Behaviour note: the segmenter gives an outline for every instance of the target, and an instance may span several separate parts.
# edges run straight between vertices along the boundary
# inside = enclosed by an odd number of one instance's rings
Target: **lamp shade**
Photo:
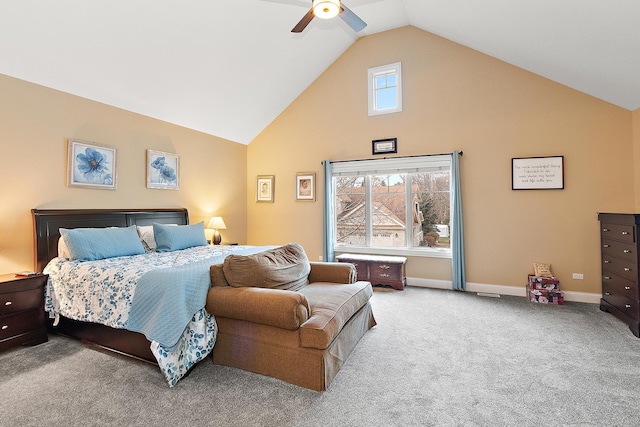
[[[222,218],[223,217],[212,217],[207,227],[209,229],[217,229],[215,230],[222,229],[226,229],[226,226]]]
[[[313,11],[315,16],[319,18],[326,19],[333,18],[339,14],[340,10],[340,0],[313,0]]]

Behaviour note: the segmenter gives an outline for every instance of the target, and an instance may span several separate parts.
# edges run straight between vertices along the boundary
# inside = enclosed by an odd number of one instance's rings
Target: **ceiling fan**
[[[331,19],[338,15],[356,32],[360,31],[368,25],[339,0],[312,0],[312,7],[291,31],[294,33],[300,33],[304,30],[314,17],[318,17],[324,19]]]

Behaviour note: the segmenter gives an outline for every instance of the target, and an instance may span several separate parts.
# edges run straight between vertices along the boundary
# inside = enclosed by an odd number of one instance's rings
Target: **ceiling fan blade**
[[[355,32],[359,32],[367,26],[367,24],[347,7],[344,3],[341,3],[341,7],[342,11],[339,15]]]
[[[291,32],[296,33],[300,33],[304,30],[314,17],[313,9],[310,9],[307,13],[296,25],[291,31]]]

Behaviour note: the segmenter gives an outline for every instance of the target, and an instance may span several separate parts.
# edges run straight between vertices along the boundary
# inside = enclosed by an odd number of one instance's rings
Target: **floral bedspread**
[[[94,261],[71,261],[65,258],[55,258],[44,268],[44,273],[50,275],[45,290],[45,308],[53,318],[59,315],[75,320],[99,323],[115,328],[127,329],[128,322],[138,280],[148,271],[197,263],[208,269],[209,265],[221,263],[227,255],[234,253],[244,255],[263,251],[267,247],[231,246],[202,246],[171,252],[152,252],[140,255],[111,258]],[[150,348],[171,388],[197,363],[211,352],[215,343],[217,328],[214,317],[206,312],[204,299],[200,309],[194,313],[177,344],[168,348],[152,340]],[[210,282],[203,285],[210,287]]]

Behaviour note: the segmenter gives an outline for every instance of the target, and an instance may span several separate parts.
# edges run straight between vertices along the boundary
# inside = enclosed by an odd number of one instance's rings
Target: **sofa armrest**
[[[349,284],[355,282],[357,274],[355,266],[351,263],[335,262],[310,262],[311,268],[309,276],[309,283],[325,282],[330,283]]]
[[[268,325],[289,330],[296,330],[309,318],[310,308],[306,297],[302,294],[292,291],[266,288],[246,287],[238,288],[227,286],[211,287],[207,295],[206,310],[214,316],[230,318]]]

